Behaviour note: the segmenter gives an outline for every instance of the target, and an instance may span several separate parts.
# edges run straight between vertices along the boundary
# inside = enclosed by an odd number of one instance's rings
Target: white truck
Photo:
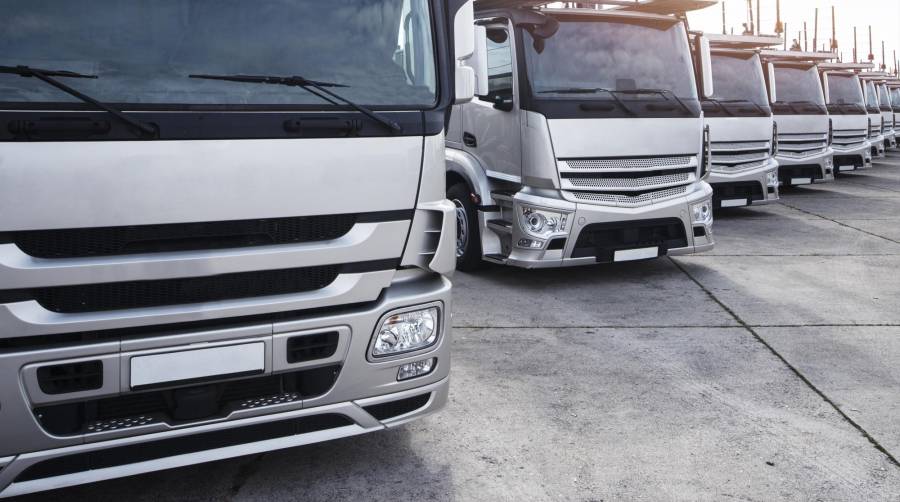
[[[476,51],[477,99],[454,110],[447,139],[447,196],[456,204],[458,233],[457,249],[458,267],[468,271],[484,261],[527,268],[555,267],[639,260],[704,251],[713,248],[712,189],[704,180],[709,173],[709,134],[704,127],[698,87],[707,96],[712,94],[709,45],[702,37],[692,52],[684,11],[716,3],[707,1],[580,2],[593,8],[553,8],[540,1],[478,0],[476,5]],[[695,76],[694,57],[700,61],[700,84]]]
[[[869,168],[872,164],[872,145],[868,138],[870,125],[865,99],[857,72],[872,69],[872,63],[822,63],[818,65],[825,90],[827,106],[833,125],[833,142],[835,174]]]
[[[894,116],[894,110],[892,106],[892,98],[886,80],[883,80],[878,83],[877,88],[880,108],[884,121],[884,127],[883,131],[884,137],[883,142],[886,149],[893,149],[897,148],[896,134]],[[885,77],[890,79],[890,74]]]
[[[784,41],[777,37],[763,36],[707,34],[712,50],[713,95],[703,100],[704,118],[711,131],[711,173],[708,180],[713,189],[714,209],[767,204],[779,200],[778,162],[774,159],[777,148],[777,134],[770,104],[776,97],[775,85],[767,89],[762,65],[759,58],[759,51],[768,47],[781,45]],[[775,70],[769,62],[764,68],[770,73]]]
[[[472,98],[475,74],[459,62],[472,54],[472,4],[463,0],[258,0],[253,2],[9,0],[3,3],[4,29],[0,31],[0,356],[0,498],[361,434],[397,426],[442,408],[447,399],[450,363],[450,274],[455,265],[455,208],[445,199],[444,132],[451,104]]]
[[[892,79],[887,82],[888,88],[890,90],[892,110],[893,110],[893,123],[895,134],[895,140],[900,141],[900,79]]]
[[[859,74],[861,87],[865,97],[870,129],[869,134],[869,139],[871,146],[871,153],[873,158],[885,158],[885,117],[882,112],[877,89],[876,82],[884,78],[883,74],[875,72],[865,72]]]
[[[763,62],[774,64],[774,75],[767,74],[767,85],[777,90],[777,99],[771,102],[778,131],[778,153],[776,157],[779,164],[779,178],[783,187],[788,187],[830,181],[834,179],[831,125],[826,106],[824,92],[816,65],[835,58],[834,54],[816,52],[765,50],[761,53]]]

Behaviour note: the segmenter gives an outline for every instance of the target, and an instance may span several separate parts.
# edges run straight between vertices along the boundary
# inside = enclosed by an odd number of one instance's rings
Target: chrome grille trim
[[[796,158],[800,159],[809,157],[824,153],[827,151],[827,148],[821,148],[802,152],[794,152],[790,151],[780,150],[778,156],[781,157],[792,158]]]
[[[805,151],[820,148],[827,146],[827,142],[823,141],[821,142],[795,143],[780,143],[779,148],[781,150],[785,150],[797,152]]]
[[[798,134],[778,134],[779,142],[797,142],[820,141],[827,141],[827,133],[802,133]]]
[[[693,181],[694,177],[694,173],[681,173],[661,176],[654,176],[642,178],[594,178],[590,177],[572,178],[563,178],[564,189],[566,184],[579,188],[617,189],[640,188],[654,187],[657,186],[663,187]]]
[[[678,157],[662,157],[640,158],[606,159],[579,159],[563,160],[562,162],[570,169],[618,170],[641,169],[650,169],[684,167],[691,165],[694,157],[686,156]]]
[[[756,162],[766,160],[769,156],[769,151],[732,155],[720,155],[717,150],[713,150],[711,160],[713,164],[739,164],[751,162]]]
[[[749,163],[733,165],[723,165],[715,164],[715,157],[711,169],[713,172],[728,173],[734,173],[764,167],[768,164],[767,160]]]
[[[642,194],[638,196],[629,196],[623,195],[573,191],[571,195],[577,199],[582,200],[626,207],[633,207],[645,205],[681,196],[687,193],[688,185],[684,185],[678,187]]]
[[[766,141],[767,142],[734,142],[730,143],[726,142],[714,142],[710,145],[713,151],[732,152],[744,151],[767,150],[771,149],[770,142]]]

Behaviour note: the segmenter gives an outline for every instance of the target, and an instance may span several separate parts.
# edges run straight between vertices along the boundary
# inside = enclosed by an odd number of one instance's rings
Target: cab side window
[[[512,56],[509,32],[506,28],[495,28],[487,28],[487,55],[488,77],[488,95],[484,97],[488,101],[495,101],[499,98],[511,99],[513,95],[513,77]]]

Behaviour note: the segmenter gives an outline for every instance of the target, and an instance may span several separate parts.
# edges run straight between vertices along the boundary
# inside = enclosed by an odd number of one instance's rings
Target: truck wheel
[[[458,183],[448,188],[447,197],[456,206],[456,226],[457,230],[456,247],[457,269],[463,271],[471,271],[480,267],[482,263],[480,235],[477,214],[477,208],[471,200],[470,191],[466,183]]]

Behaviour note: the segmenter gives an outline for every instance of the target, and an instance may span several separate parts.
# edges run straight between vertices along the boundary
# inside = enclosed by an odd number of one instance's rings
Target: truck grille
[[[847,130],[835,130],[833,137],[833,147],[837,149],[841,149],[848,150],[863,147],[867,138],[866,129],[849,129]]]
[[[877,122],[872,124],[869,130],[869,139],[873,139],[882,134],[882,128],[880,124],[880,122]]]
[[[561,184],[561,188],[576,199],[598,204],[632,207],[650,204],[659,201],[685,194],[689,185],[697,180],[697,162],[694,156],[674,156],[670,157],[571,159],[561,159],[559,164]]]
[[[817,155],[823,153],[827,150],[828,142],[828,138],[826,133],[806,133],[804,134],[779,134],[779,156],[791,158],[805,158]]]
[[[78,313],[140,308],[218,301],[233,299],[297,293],[321,289],[334,281],[341,271],[341,265],[247,272],[204,277],[110,283],[40,288],[28,290],[0,292],[0,302],[12,300],[16,301],[37,300],[45,309],[60,313]]]
[[[29,255],[40,258],[69,258],[196,250],[217,249],[321,241],[335,239],[349,232],[360,216],[355,214],[332,215],[266,219],[94,228],[11,232],[0,235],[0,242],[12,242]]]
[[[771,147],[769,142],[724,143],[714,142],[711,146],[712,171],[732,173],[759,168],[765,166],[770,156]]]

